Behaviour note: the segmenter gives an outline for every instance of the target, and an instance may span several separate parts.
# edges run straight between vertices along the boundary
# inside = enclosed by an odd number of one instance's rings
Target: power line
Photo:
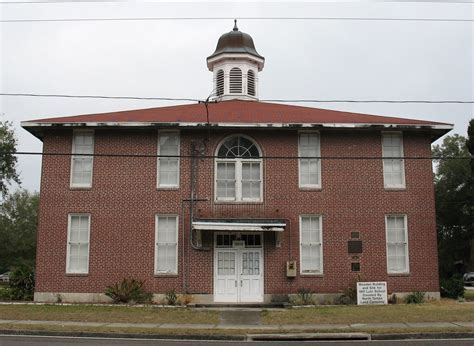
[[[101,99],[114,99],[137,100],[148,100],[171,101],[185,101],[198,102],[202,100],[191,98],[180,98],[158,97],[148,97],[126,96],[115,96],[93,95],[78,95],[56,94],[44,94],[22,93],[0,93],[0,96],[14,96],[37,97],[42,97],[65,98],[83,98],[88,99],[86,98]]]
[[[474,104],[474,101],[456,100],[360,100],[338,99],[261,99],[260,101],[266,102],[295,103],[390,103],[401,104],[405,103],[410,104]],[[53,98],[68,98],[101,99],[111,99],[134,100],[144,100],[167,101],[180,101],[201,102],[205,102],[205,100],[194,98],[182,98],[160,97],[150,97],[128,96],[116,96],[94,95],[82,95],[60,94],[12,93],[0,93],[0,96],[38,97]]]
[[[416,156],[394,157],[368,156],[260,156],[253,159],[280,159],[284,160],[288,159],[292,160],[303,159],[337,160],[470,160],[474,158],[469,156],[465,157],[439,156]],[[215,155],[169,155],[147,154],[116,154],[106,153],[100,154],[96,153],[90,154],[60,153],[25,152],[18,151],[20,152],[0,152],[0,155],[26,155],[49,156],[66,156],[89,157],[118,157],[141,158],[188,158],[211,159],[228,159],[226,157]]]
[[[401,18],[379,17],[143,17],[139,18],[124,17],[120,18],[69,18],[47,19],[2,19],[0,22],[7,23],[41,22],[81,22],[104,21],[165,21],[206,20],[231,20],[235,19],[244,20],[284,20],[313,21],[395,21],[424,22],[474,22],[474,19],[459,19],[439,18]]]

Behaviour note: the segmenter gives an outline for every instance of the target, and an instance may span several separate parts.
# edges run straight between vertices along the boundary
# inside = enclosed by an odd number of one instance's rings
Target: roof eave
[[[453,125],[449,124],[399,124],[369,123],[233,123],[229,122],[223,123],[191,122],[68,122],[37,122],[25,121],[20,124],[25,129],[40,139],[43,137],[44,130],[51,128],[79,128],[88,127],[95,128],[112,127],[123,128],[172,127],[193,128],[197,127],[202,128],[279,128],[305,129],[312,128],[354,129],[359,128],[393,130],[423,130],[431,132],[431,140],[433,141],[439,138],[453,129]]]

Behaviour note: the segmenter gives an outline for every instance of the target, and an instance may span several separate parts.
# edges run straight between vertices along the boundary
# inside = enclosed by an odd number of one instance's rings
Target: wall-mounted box
[[[297,270],[296,261],[292,260],[293,261],[287,261],[286,264],[286,273],[287,277],[296,277]]]

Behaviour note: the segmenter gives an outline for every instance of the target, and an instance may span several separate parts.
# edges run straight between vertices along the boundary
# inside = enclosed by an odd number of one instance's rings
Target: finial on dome
[[[237,19],[234,19],[234,26],[233,31],[238,31],[237,23]]]

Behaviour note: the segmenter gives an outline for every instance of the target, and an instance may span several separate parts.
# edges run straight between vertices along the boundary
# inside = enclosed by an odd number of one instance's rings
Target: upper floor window
[[[388,273],[409,273],[408,249],[407,222],[406,215],[386,215],[386,229],[387,263],[387,269]]]
[[[219,146],[217,152],[217,157],[215,165],[215,199],[218,201],[261,201],[262,197],[262,163],[260,150],[254,142],[247,137],[239,135],[226,138]]]
[[[403,154],[403,143],[402,134],[397,132],[388,132],[382,134],[382,156],[384,157],[383,162],[384,186],[387,188],[405,188],[405,178]]]
[[[68,243],[67,248],[66,273],[70,273],[87,274],[89,267],[89,253],[90,231],[90,214],[68,214],[68,232],[67,239]]]
[[[321,187],[321,172],[320,161],[320,140],[319,133],[315,132],[303,132],[299,134],[299,143],[298,147],[300,160],[299,158],[299,186],[305,188],[317,188]]]
[[[247,75],[247,84],[248,94],[252,96],[255,96],[256,94],[255,89],[256,91],[255,84],[255,74],[252,70],[248,70]]]
[[[230,70],[230,80],[229,85],[230,93],[241,94],[242,92],[242,73],[241,69],[235,67]]]
[[[180,144],[180,139],[179,132],[175,131],[160,131],[158,137],[158,153],[159,157],[158,162],[158,188],[174,188],[179,186],[179,166]],[[160,156],[164,155],[164,157]]]
[[[224,72],[221,68],[220,70],[218,70],[216,78],[216,92],[217,96],[222,96],[224,93]]]
[[[93,155],[94,151],[94,133],[91,131],[74,131],[73,136],[71,167],[71,176],[70,187],[91,187],[92,183]]]

